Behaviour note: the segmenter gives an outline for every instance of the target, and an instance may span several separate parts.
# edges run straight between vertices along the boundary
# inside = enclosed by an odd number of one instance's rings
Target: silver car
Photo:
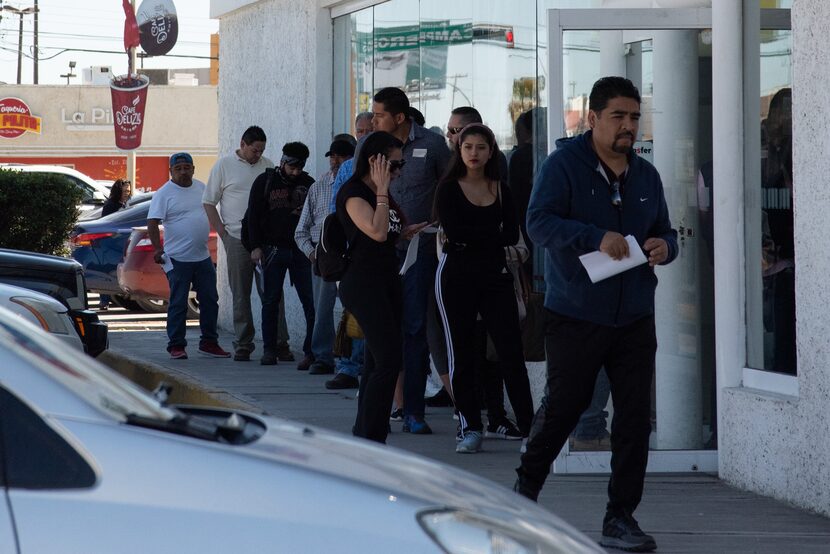
[[[66,307],[62,303],[43,293],[17,286],[0,283],[0,306],[14,313],[19,317],[39,326],[46,331],[70,346],[83,352],[83,344],[77,332]]]
[[[0,554],[127,553],[167,552],[188,553],[327,553],[331,552],[460,553],[514,552],[575,554],[603,552],[589,539],[547,511],[508,490],[471,474],[398,450],[288,421],[242,412],[208,408],[172,408],[100,364],[0,308],[0,478],[6,497],[0,504]]]

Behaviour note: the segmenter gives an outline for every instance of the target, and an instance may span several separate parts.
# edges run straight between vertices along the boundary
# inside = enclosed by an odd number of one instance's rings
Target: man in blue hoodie
[[[557,141],[557,149],[544,163],[534,183],[527,214],[528,234],[533,242],[545,248],[547,390],[534,422],[517,474],[516,491],[535,501],[555,459],[583,412],[589,406],[598,372],[604,366],[610,381],[615,411],[612,427],[612,474],[608,489],[609,499],[603,524],[601,545],[644,553],[656,549],[655,540],[640,529],[632,514],[641,500],[649,446],[652,381],[657,347],[654,314],[654,294],[657,282],[653,266],[672,262],[678,251],[676,232],[672,229],[660,176],[652,165],[633,153],[640,117],[640,97],[637,88],[624,77],[604,77],[592,87],[588,119],[591,130],[582,135]],[[630,256],[626,235],[633,235],[649,262],[592,284],[578,256],[598,250],[617,260]]]

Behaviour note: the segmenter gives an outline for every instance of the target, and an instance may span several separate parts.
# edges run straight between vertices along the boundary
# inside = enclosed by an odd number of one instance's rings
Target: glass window
[[[758,54],[759,86],[758,119],[755,140],[760,140],[759,169],[748,174],[746,246],[747,252],[746,287],[747,335],[747,367],[795,375],[797,371],[795,308],[795,280],[796,262],[794,254],[791,103],[792,99],[792,34],[790,30],[764,28],[763,15]],[[791,8],[792,0],[759,0],[759,8]]]
[[[374,16],[373,8],[368,8],[351,14],[339,17],[334,20],[333,53],[334,66],[333,83],[333,134],[345,132],[355,135],[354,120],[356,114],[370,110],[373,91],[373,62],[374,42],[373,38]]]

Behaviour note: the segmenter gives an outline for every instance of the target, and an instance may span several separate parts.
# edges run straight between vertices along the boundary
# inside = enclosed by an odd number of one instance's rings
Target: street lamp
[[[69,70],[67,74],[61,74],[60,77],[62,78],[66,78],[67,82],[66,84],[68,85],[70,84],[69,80],[77,75],[73,73],[73,69],[77,66],[75,61],[69,61]]]
[[[35,13],[39,10],[35,7],[29,7],[21,10],[21,9],[6,5],[3,5],[2,9],[13,13],[19,15],[19,34],[18,55],[17,84],[21,84],[23,43],[23,16]]]

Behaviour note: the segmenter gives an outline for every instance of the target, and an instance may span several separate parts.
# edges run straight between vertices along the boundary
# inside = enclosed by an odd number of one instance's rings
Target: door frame
[[[641,31],[672,30],[703,30],[712,28],[712,8],[660,8],[598,9],[549,9],[547,14],[548,28],[548,72],[550,84],[547,94],[547,117],[549,154],[555,147],[555,141],[565,135],[563,84],[563,32],[568,31],[583,31],[624,30]],[[649,450],[648,473],[681,472],[718,473],[718,450]],[[553,464],[553,473],[610,473],[610,452],[570,452],[567,441]],[[790,9],[761,9],[761,29],[790,29]],[[755,167],[760,168],[760,153],[756,159]],[[719,421],[722,406],[718,404],[717,409]],[[746,162],[751,164],[752,158],[748,156]]]

